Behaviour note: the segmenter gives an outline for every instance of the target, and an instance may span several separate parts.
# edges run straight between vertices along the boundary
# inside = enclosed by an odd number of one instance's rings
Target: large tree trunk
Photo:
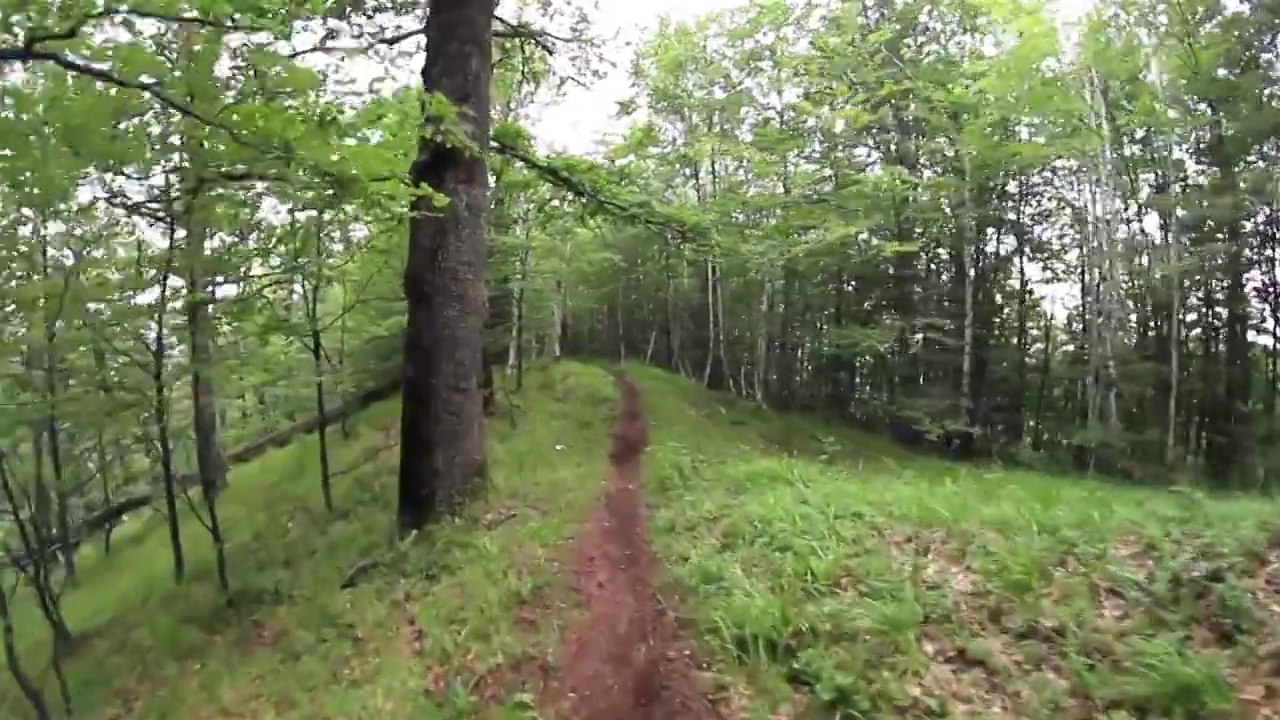
[[[455,510],[485,477],[482,398],[478,384],[483,356],[486,312],[485,271],[485,223],[489,200],[489,183],[484,156],[448,143],[446,132],[422,133],[410,175],[415,186],[425,185],[448,199],[448,205],[439,211],[429,196],[413,200],[404,288],[408,306],[408,327],[404,344],[401,455],[399,478],[398,523],[402,535],[422,527],[437,513]],[[457,122],[476,148],[485,148],[488,142],[494,0],[431,0],[426,26],[427,56],[422,72],[423,86],[459,107]],[[424,122],[430,128],[445,119],[427,116]]]

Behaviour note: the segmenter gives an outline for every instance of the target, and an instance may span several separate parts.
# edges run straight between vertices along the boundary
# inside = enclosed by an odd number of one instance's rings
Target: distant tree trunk
[[[517,263],[518,283],[514,293],[514,320],[512,324],[510,345],[508,357],[508,372],[515,372],[515,388],[517,392],[523,389],[523,378],[525,330],[524,312],[525,306],[525,287],[528,277],[529,248],[525,246],[519,253]],[[529,235],[526,231],[526,242]]]
[[[32,494],[32,524],[35,532],[41,537],[41,541],[47,543],[53,527],[53,501],[44,469],[45,453],[45,442],[47,425],[38,422],[33,425],[30,446],[33,459]]]
[[[341,280],[341,315],[339,319],[339,332],[337,366],[339,373],[339,392],[347,392],[345,370],[345,358],[347,331],[347,317],[349,313],[348,302],[348,288],[345,276]],[[348,439],[351,434],[348,414],[344,414],[340,421],[340,431],[344,439]]]
[[[0,449],[0,492],[7,507],[15,509],[10,519],[19,541],[20,554],[27,559],[25,568],[19,568],[26,576],[36,596],[40,609],[53,636],[53,666],[58,675],[60,687],[66,696],[60,665],[63,651],[70,646],[73,636],[63,613],[61,601],[61,588],[56,587],[52,577],[50,547],[52,539],[47,531],[40,528],[31,517],[19,510],[23,505],[15,491],[13,479],[9,471],[7,456]],[[8,592],[7,588],[0,587],[0,592]]]
[[[190,378],[194,432],[201,493],[207,515],[207,529],[214,547],[216,571],[220,587],[226,595],[230,592],[224,541],[218,516],[216,497],[227,481],[227,469],[220,438],[217,396],[213,380],[214,368],[214,335],[216,331],[209,312],[213,301],[212,288],[205,267],[210,211],[205,185],[207,181],[203,127],[189,118],[184,118],[181,133],[183,154],[187,162],[182,179],[184,203],[181,207],[185,233],[187,283],[185,304],[190,360]],[[192,28],[184,27],[180,32],[179,59],[190,67],[186,92],[187,101],[198,107],[208,92],[208,87],[197,88],[195,79],[202,78],[214,79],[214,66],[223,47],[221,34],[205,38],[197,45]]]
[[[165,254],[165,262],[160,273],[154,316],[154,334],[151,345],[152,417],[156,432],[156,440],[163,483],[167,526],[174,572],[175,583],[182,583],[185,576],[185,562],[177,503],[177,492],[168,414],[169,396],[166,376],[167,354],[166,320],[169,286],[176,244],[176,220],[170,207],[168,226],[168,247]]]
[[[616,303],[617,343],[619,362],[626,363],[626,329],[624,319],[624,307],[623,296],[625,283],[619,281],[616,296]]]
[[[334,507],[331,484],[331,473],[327,434],[328,418],[326,411],[326,400],[323,358],[323,345],[318,323],[313,315],[310,331],[310,348],[313,364],[315,399],[318,420],[317,433],[321,480],[322,501],[327,512],[333,513]],[[318,304],[318,288],[312,291],[313,299],[311,305],[314,311]]]
[[[106,447],[105,429],[104,423],[100,421],[95,425],[94,451],[95,455],[94,459],[101,489],[101,498],[103,507],[108,507],[112,504],[111,487],[110,459]],[[105,352],[100,343],[94,342],[91,349],[97,380],[98,399],[107,407],[111,407],[113,394],[109,378]],[[108,522],[103,532],[103,555],[110,555],[112,535],[117,523],[113,520]]]
[[[1046,436],[1044,425],[1044,415],[1047,397],[1050,385],[1050,376],[1052,369],[1051,359],[1053,350],[1053,329],[1052,316],[1046,312],[1043,341],[1044,348],[1042,357],[1034,418],[1034,432],[1032,438],[1032,449],[1038,452],[1044,450],[1044,440]]]
[[[1029,390],[1028,377],[1029,334],[1027,304],[1030,293],[1029,282],[1026,270],[1026,242],[1027,228],[1021,223],[1021,188],[1020,191],[1018,226],[1016,232],[1016,249],[1019,285],[1016,313],[1018,355],[1016,373],[1016,383],[1013,393],[1013,417],[1010,423],[1011,439],[1016,445],[1021,446],[1026,434],[1026,401]]]
[[[1167,242],[1170,277],[1169,289],[1168,346],[1169,372],[1168,392],[1165,418],[1166,428],[1164,460],[1167,467],[1173,467],[1177,457],[1178,399],[1180,389],[1181,330],[1180,326],[1182,285],[1180,265],[1180,235],[1175,214],[1171,205],[1159,212],[1161,230]],[[1165,156],[1157,193],[1163,192],[1170,202],[1173,197],[1172,158],[1173,146],[1169,141]]]
[[[962,228],[960,249],[963,259],[960,265],[963,269],[963,333],[960,408],[960,420],[964,427],[971,428],[975,425],[973,388],[975,301],[976,264],[978,245],[972,191],[972,182],[969,153],[963,151],[964,157],[962,208],[960,215]]]
[[[426,186],[448,199],[448,205],[439,212],[430,197],[415,197],[411,207],[408,258],[403,286],[408,304],[408,325],[404,343],[404,373],[398,508],[398,526],[402,536],[421,528],[438,513],[456,511],[486,476],[482,399],[478,386],[484,351],[485,296],[485,225],[489,199],[489,181],[483,151],[488,146],[494,0],[431,0],[426,23],[427,56],[422,71],[423,86],[459,107],[458,121],[480,153],[449,145],[433,133],[422,133],[410,174],[414,186]],[[424,120],[428,128],[445,119],[428,115]]]
[[[496,411],[497,401],[495,381],[495,369],[502,364],[502,358],[505,350],[503,338],[512,322],[512,307],[511,278],[508,276],[501,279],[497,287],[491,288],[488,297],[489,305],[485,328],[485,350],[482,377],[483,409],[486,416],[490,416]]]
[[[567,285],[563,277],[558,277],[555,282],[555,297],[553,301],[553,357],[558,360],[569,352],[570,332],[570,321],[568,315],[567,299],[568,295]]]
[[[37,720],[52,720],[52,715],[46,699],[38,686],[29,674],[25,672],[19,655],[7,589],[0,586],[0,632],[3,638],[3,648],[5,663],[16,685],[31,708]]]
[[[724,389],[726,384],[726,371],[723,342],[724,332],[722,315],[717,311],[720,304],[719,296],[722,291],[717,264],[709,258],[705,264],[705,279],[707,324],[706,341],[707,352],[703,372],[702,381],[705,386],[718,390]]]
[[[53,470],[58,526],[57,535],[62,548],[63,564],[68,579],[74,581],[76,574],[75,556],[77,545],[71,538],[70,501],[70,494],[63,466],[63,456],[59,418],[57,412],[52,409],[49,419],[49,447],[52,472]]]
[[[319,315],[319,303],[321,294],[328,283],[325,270],[326,259],[324,240],[325,217],[320,213],[315,219],[312,237],[313,241],[311,251],[314,267],[310,273],[303,274],[301,280],[305,313],[308,329],[308,338],[306,347],[311,357],[313,374],[314,399],[318,418],[317,433],[322,501],[326,511],[332,513],[334,509],[331,482],[331,473],[327,431],[330,419],[326,412],[325,353]]]
[[[910,350],[915,337],[918,311],[917,304],[918,269],[921,254],[918,250],[911,195],[909,191],[904,193],[894,193],[892,206],[895,223],[895,239],[902,247],[892,256],[891,273],[894,311],[899,324],[896,335],[894,364],[888,385],[889,403],[909,401],[916,395],[919,382],[919,363]],[[913,130],[909,116],[896,106],[892,112],[894,137],[893,161],[908,178],[914,178],[918,171],[918,161]],[[895,58],[899,51],[893,49]]]
[[[57,327],[62,315],[66,286],[70,281],[69,270],[63,269],[62,292],[52,293],[46,290],[42,298],[43,332],[43,389],[45,404],[45,421],[50,463],[53,479],[53,494],[55,503],[58,543],[68,579],[74,581],[76,574],[75,547],[70,538],[70,514],[68,492],[64,475],[59,402],[60,388],[59,368],[60,364]],[[37,222],[35,231],[40,245],[42,279],[48,284],[53,280],[48,238],[43,231],[42,223]]]
[[[202,270],[205,227],[193,223],[188,229],[189,273],[188,287],[191,294],[187,301],[187,320],[191,360],[191,384],[194,430],[198,470],[211,540],[214,546],[218,583],[225,594],[230,592],[225,552],[225,542],[221,531],[216,504],[217,495],[226,482],[227,469],[221,446],[217,417],[216,395],[212,381],[213,353],[209,313],[208,284]]]
[[[766,391],[769,374],[769,340],[770,334],[769,316],[771,309],[772,283],[766,276],[763,280],[759,308],[759,321],[756,330],[756,343],[754,365],[754,395],[757,405],[766,406]]]
[[[669,370],[676,371],[678,361],[677,338],[677,332],[675,328],[675,306],[673,276],[671,267],[673,244],[670,238],[664,234],[664,243],[662,257],[664,284],[663,302],[664,302],[662,331],[664,339],[664,367]]]

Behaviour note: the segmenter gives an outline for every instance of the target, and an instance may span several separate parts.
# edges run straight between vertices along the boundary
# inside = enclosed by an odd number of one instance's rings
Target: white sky
[[[585,154],[593,150],[604,134],[621,131],[623,125],[613,118],[617,103],[625,98],[629,87],[629,65],[635,48],[656,26],[663,15],[679,21],[688,21],[706,13],[746,4],[745,0],[598,0],[598,10],[592,14],[595,19],[594,31],[601,36],[610,37],[617,33],[617,51],[608,54],[615,65],[605,78],[588,88],[571,86],[564,99],[556,104],[542,108],[532,128],[535,137],[543,148]]]
[[[663,16],[679,21],[691,20],[706,13],[746,4],[746,0],[598,0],[598,9],[593,14],[597,34],[608,37],[618,34],[618,50],[610,54],[616,65],[604,78],[589,88],[571,87],[562,101],[539,109],[532,129],[542,148],[585,154],[595,149],[603,135],[622,131],[622,124],[614,118],[616,103],[624,99],[628,91],[629,64],[636,45],[655,28]],[[1094,0],[1046,0],[1063,25],[1076,20],[1092,6]]]

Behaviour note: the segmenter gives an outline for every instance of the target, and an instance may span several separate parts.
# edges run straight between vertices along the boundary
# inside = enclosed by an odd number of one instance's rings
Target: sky
[[[616,104],[627,96],[629,63],[635,48],[657,25],[663,16],[677,21],[694,19],[703,14],[746,4],[747,0],[598,0],[598,9],[592,13],[595,29],[601,36],[610,37],[617,33],[617,48],[609,53],[615,67],[602,79],[587,88],[573,86],[556,102],[537,108],[531,128],[537,143],[544,149],[586,154],[594,150],[605,135],[622,132],[623,122],[615,118]],[[1056,17],[1062,42],[1071,43],[1070,26],[1092,8],[1093,0],[1045,0]],[[1045,296],[1050,312],[1062,317],[1070,306],[1074,288],[1071,284],[1039,283],[1039,290]]]
[[[663,16],[676,20],[691,20],[706,13],[746,4],[746,0],[598,0],[598,10],[592,13],[597,32],[606,38],[618,32],[619,49],[611,54],[616,64],[606,77],[589,88],[572,87],[560,101],[539,109],[532,130],[543,149],[567,151],[582,154],[590,152],[604,135],[620,131],[623,127],[613,117],[617,102],[625,98],[628,90],[628,65],[634,46],[656,27]],[[1062,26],[1086,13],[1093,0],[1048,0]]]
[[[600,36],[609,37],[617,33],[617,52],[609,53],[616,66],[602,79],[587,88],[572,86],[561,101],[541,109],[532,129],[538,141],[544,148],[583,154],[591,151],[603,135],[621,130],[621,125],[613,119],[616,103],[624,99],[628,90],[629,61],[637,44],[656,27],[660,19],[665,16],[677,21],[694,19],[703,14],[746,4],[744,0],[598,0],[594,29]]]

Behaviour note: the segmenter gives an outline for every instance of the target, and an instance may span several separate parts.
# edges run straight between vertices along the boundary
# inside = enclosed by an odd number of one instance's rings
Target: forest
[[[614,440],[648,412],[653,549],[690,608],[679,624],[731,687],[704,712],[744,718],[743,668],[778,665],[777,683],[753,685],[761,713],[805,696],[821,717],[1280,717],[1280,516],[1271,500],[1280,480],[1280,5],[1254,0],[1097,0],[1077,22],[1034,0],[753,0],[682,23],[663,19],[626,58],[576,3],[479,0],[157,0],[0,3],[0,621],[8,679],[0,682],[0,716],[118,718],[222,717],[476,717],[475,701],[547,708],[478,671],[436,715],[415,715],[401,677],[317,702],[300,698],[335,681],[323,673],[237,704],[194,675],[241,662],[237,643],[259,648],[261,672],[291,662],[264,649],[296,641],[308,659],[346,632],[369,638],[408,623],[418,656],[537,655],[507,621],[557,573],[549,559],[591,503],[615,400],[601,367],[628,367]],[[800,520],[820,500],[836,554],[873,531],[887,557],[908,547],[928,565],[950,548],[987,542],[1009,597],[1061,591],[1038,567],[1066,552],[1089,574],[1120,557],[1149,596],[1118,610],[1096,587],[1080,597],[1134,632],[1132,649],[1100,659],[1085,651],[1115,627],[1089,627],[1070,651],[1082,664],[1035,670],[1067,690],[939,705],[911,682],[875,680],[871,656],[824,664],[812,654],[839,644],[806,583],[845,583],[844,572],[801,553]],[[537,110],[599,80],[618,61],[630,82],[612,133],[585,156],[550,150],[534,131]],[[713,559],[676,538],[755,527]],[[752,515],[796,487],[788,533]],[[967,618],[965,569],[946,565],[952,611]],[[913,658],[956,661],[912,629]],[[894,589],[892,598],[926,622],[928,603]],[[465,615],[485,640],[441,633]],[[458,598],[484,587],[503,595],[482,608]],[[892,641],[904,615],[866,621]],[[633,717],[559,708],[563,718]],[[920,476],[945,482],[934,507]],[[934,589],[927,568],[899,581]],[[1103,688],[1103,672],[1143,679]],[[1001,682],[1033,672],[1018,661]]]

